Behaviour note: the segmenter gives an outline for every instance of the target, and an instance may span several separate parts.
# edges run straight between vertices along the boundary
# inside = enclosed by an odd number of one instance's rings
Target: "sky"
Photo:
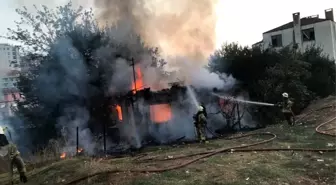
[[[217,39],[218,43],[229,42],[237,42],[242,45],[251,45],[262,40],[262,33],[288,22],[292,21],[292,14],[296,12],[300,12],[302,17],[319,14],[321,18],[325,18],[324,11],[325,9],[334,8],[334,14],[336,17],[336,0],[287,0],[220,0],[218,10]],[[14,27],[15,25],[14,21],[19,19],[15,11],[15,8],[25,5],[29,6],[28,1],[20,0],[0,0],[0,17],[1,21],[0,28],[0,35],[2,36],[6,34],[8,27]],[[49,2],[54,2],[51,4],[57,5],[62,4],[68,0],[50,1]],[[35,3],[39,3],[48,2],[44,0],[34,0]],[[0,38],[0,43],[7,42],[6,40]]]

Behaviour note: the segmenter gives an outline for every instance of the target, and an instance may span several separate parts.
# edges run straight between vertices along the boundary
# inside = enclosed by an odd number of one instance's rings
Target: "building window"
[[[310,28],[308,29],[302,30],[302,39],[304,42],[307,41],[314,41],[315,39],[315,33],[314,28]]]
[[[273,47],[282,47],[282,35],[280,34],[278,35],[271,36],[272,43],[271,43]]]

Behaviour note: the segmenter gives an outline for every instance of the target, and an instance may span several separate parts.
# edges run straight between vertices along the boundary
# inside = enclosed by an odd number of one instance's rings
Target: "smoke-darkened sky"
[[[267,0],[255,0],[251,1],[243,0],[237,0],[233,1],[225,0],[220,0],[220,5],[217,9],[219,10],[218,14],[219,22],[218,20],[217,31],[218,31],[217,38],[218,43],[227,41],[230,42],[238,42],[244,45],[250,45],[261,40],[263,31],[264,32],[292,20],[292,13],[300,11],[302,16],[307,16],[319,14],[321,18],[324,17],[324,9],[333,8],[336,12],[336,1],[332,0],[321,0],[316,3],[316,1],[310,0],[275,0],[271,1]],[[0,35],[4,35],[7,31],[7,27],[14,27],[15,25],[14,20],[19,19],[14,10],[16,8],[23,5],[39,4],[47,2],[51,6],[63,4],[69,0],[51,0],[47,1],[43,0],[0,0],[0,15],[1,19],[0,30]],[[89,5],[91,0],[81,1]],[[6,41],[0,38],[0,42],[6,42]]]

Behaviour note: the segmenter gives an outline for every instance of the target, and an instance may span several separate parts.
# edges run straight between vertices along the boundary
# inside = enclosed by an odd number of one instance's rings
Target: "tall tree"
[[[117,68],[117,58],[122,58],[128,60],[132,57],[137,61],[145,54],[151,57],[152,65],[164,65],[164,61],[160,60],[158,49],[145,46],[141,38],[132,32],[122,39],[115,36],[116,32],[120,32],[120,26],[99,28],[94,18],[92,10],[87,11],[82,8],[74,9],[70,3],[52,10],[44,6],[40,9],[36,7],[36,15],[31,13],[25,8],[17,11],[21,17],[21,21],[17,23],[17,30],[10,29],[8,38],[19,42],[23,44],[24,57],[22,59],[23,69],[18,80],[18,87],[25,100],[18,102],[17,114],[21,116],[25,123],[32,125],[35,129],[31,132],[34,139],[34,145],[46,144],[48,140],[60,134],[58,126],[73,128],[77,126],[110,123],[110,107],[111,93],[109,87],[116,70],[128,70]]]

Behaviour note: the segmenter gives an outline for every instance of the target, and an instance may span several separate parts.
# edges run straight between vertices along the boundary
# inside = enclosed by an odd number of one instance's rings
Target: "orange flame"
[[[169,104],[157,104],[155,105],[151,105],[150,108],[150,116],[152,121],[156,123],[162,123],[166,122],[170,120],[172,116],[171,108]]]
[[[118,118],[121,122],[123,119],[122,114],[122,110],[120,105],[116,105],[116,109],[118,116]]]
[[[66,153],[64,151],[60,156],[61,159],[64,159],[66,157]]]
[[[81,153],[83,150],[84,149],[80,148],[77,150],[77,153]]]
[[[135,92],[143,88],[144,84],[143,83],[142,74],[140,66],[135,66],[135,77],[136,75],[135,84],[133,80],[132,85],[133,94],[135,94]]]

